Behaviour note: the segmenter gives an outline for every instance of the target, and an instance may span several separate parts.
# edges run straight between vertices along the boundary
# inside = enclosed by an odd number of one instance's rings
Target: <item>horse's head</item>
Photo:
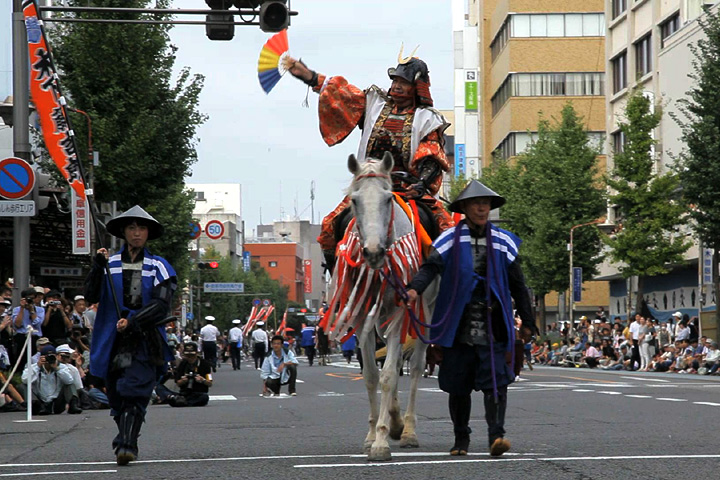
[[[351,200],[352,209],[356,220],[356,224],[363,247],[363,255],[369,266],[374,269],[378,269],[382,267],[387,249],[393,240],[391,226],[393,207],[393,201],[392,184],[390,176],[393,166],[393,159],[390,153],[386,152],[381,161],[376,159],[369,159],[361,165],[353,154],[348,159],[348,167],[354,178],[350,186],[348,194]]]

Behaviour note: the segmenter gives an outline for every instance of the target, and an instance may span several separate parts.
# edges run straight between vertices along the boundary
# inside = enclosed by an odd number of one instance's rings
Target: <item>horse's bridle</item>
[[[354,180],[357,180],[367,178],[384,178],[388,180],[392,185],[392,179],[390,174],[376,173],[369,173],[356,176]],[[389,240],[391,237],[394,221],[394,216],[395,210],[394,205],[391,209],[390,220],[388,224],[388,229],[386,239],[386,250],[389,246]],[[363,241],[361,233],[358,228],[358,235],[360,236],[360,240]]]

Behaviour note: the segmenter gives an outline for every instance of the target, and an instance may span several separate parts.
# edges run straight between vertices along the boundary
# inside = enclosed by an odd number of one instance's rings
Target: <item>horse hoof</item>
[[[419,442],[417,436],[413,434],[414,435],[405,435],[401,437],[400,446],[402,448],[419,448]]]
[[[364,453],[369,455],[372,447],[372,442],[365,442],[363,446],[363,453]]]
[[[404,428],[404,424],[401,420],[400,422],[392,424],[389,430],[388,434],[391,439],[396,440],[400,440],[402,437],[403,432]]]
[[[375,447],[371,448],[370,452],[368,455],[368,461],[387,461],[391,460],[391,456],[390,447]]]

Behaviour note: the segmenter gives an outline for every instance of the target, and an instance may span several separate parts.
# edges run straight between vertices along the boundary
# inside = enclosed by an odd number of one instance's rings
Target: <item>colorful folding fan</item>
[[[285,29],[271,37],[262,48],[258,62],[258,76],[261,86],[266,93],[270,92],[286,72],[282,64],[283,58],[287,55],[288,47],[287,30]]]

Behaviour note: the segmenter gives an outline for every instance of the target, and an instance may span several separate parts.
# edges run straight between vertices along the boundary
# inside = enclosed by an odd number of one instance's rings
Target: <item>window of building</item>
[[[627,87],[627,52],[625,50],[611,61],[613,72],[613,93],[617,93]]]
[[[498,158],[507,159],[522,154],[534,142],[538,140],[538,132],[510,132],[496,148],[493,152],[493,157]],[[590,146],[599,150],[601,154],[605,154],[604,141],[605,137],[603,132],[587,132],[588,142]]]
[[[277,267],[277,261],[269,261],[268,263],[269,267]]]
[[[510,14],[490,44],[492,60],[494,61],[507,44],[510,38],[549,37],[571,37],[594,36],[604,36],[605,28],[605,18],[604,13],[552,14]]]
[[[647,35],[635,43],[635,53],[636,75],[639,78],[651,72],[652,68],[652,60],[651,35]]]
[[[620,153],[624,152],[624,146],[626,142],[625,135],[622,131],[618,131],[612,134],[613,153]]]
[[[616,18],[626,11],[627,7],[627,0],[612,0],[612,18],[614,19]]]
[[[582,14],[510,14],[510,37],[516,38],[529,37],[559,37],[604,36],[605,24],[604,13],[586,13]]]
[[[206,200],[205,197],[204,193],[205,192],[197,191],[195,193],[195,200],[198,201],[204,201]]]
[[[664,43],[667,38],[676,32],[680,29],[680,17],[679,12],[677,12],[661,24],[660,25],[661,43],[661,47],[664,47]]]
[[[493,116],[497,113],[507,101],[511,97],[548,96],[601,96],[605,94],[604,84],[605,76],[603,72],[581,72],[579,73],[522,73],[510,74],[503,83],[491,100]]]

